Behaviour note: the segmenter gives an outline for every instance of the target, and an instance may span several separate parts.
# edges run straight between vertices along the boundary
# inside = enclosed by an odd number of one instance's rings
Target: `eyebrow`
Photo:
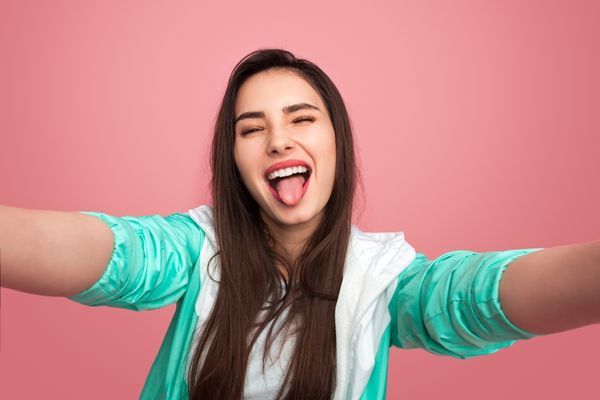
[[[308,103],[299,103],[297,104],[289,105],[282,108],[283,113],[288,114],[304,109],[313,109],[319,111],[321,110],[317,107]],[[234,127],[237,123],[237,122],[243,119],[260,118],[265,118],[265,113],[261,111],[248,111],[250,112],[245,112],[239,115],[234,122]]]

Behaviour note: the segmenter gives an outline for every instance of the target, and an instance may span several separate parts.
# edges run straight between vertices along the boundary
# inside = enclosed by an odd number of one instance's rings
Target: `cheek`
[[[254,195],[256,192],[256,180],[252,177],[256,177],[256,173],[259,169],[258,158],[254,152],[253,154],[252,146],[244,145],[236,145],[234,149],[234,157],[235,163],[241,177],[242,181],[250,193]]]
[[[234,157],[236,165],[242,176],[247,175],[247,172],[251,166],[252,157],[248,155],[251,153],[248,143],[243,143],[245,142],[240,143],[236,141],[234,148]]]

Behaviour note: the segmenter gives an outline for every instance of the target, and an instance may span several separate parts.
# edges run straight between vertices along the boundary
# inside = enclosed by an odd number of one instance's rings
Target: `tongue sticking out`
[[[297,204],[302,197],[303,186],[305,182],[305,178],[301,175],[292,175],[294,176],[287,177],[280,180],[276,183],[275,188],[279,196],[280,200],[284,203],[289,206],[293,206]]]

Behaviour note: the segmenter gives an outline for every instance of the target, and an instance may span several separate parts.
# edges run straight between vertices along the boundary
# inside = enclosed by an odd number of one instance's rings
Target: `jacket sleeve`
[[[158,308],[174,303],[185,293],[192,270],[198,260],[204,237],[204,233],[191,217],[182,213],[177,213],[164,217],[158,215],[134,217],[130,216],[118,217],[96,212],[80,211],[103,220],[112,229],[114,236],[113,253],[102,276],[89,288],[68,298],[72,300],[90,306],[110,306],[138,311]]]
[[[392,344],[401,348],[422,348],[429,352],[440,355],[447,355],[462,359],[494,353],[502,348],[510,346],[518,339],[528,339],[539,335],[524,331],[510,322],[502,310],[499,298],[499,285],[502,274],[511,261],[518,257],[539,249],[515,250],[481,253],[460,250],[447,253],[434,260],[429,260],[421,253],[417,253],[415,260],[399,275],[397,288],[390,304]]]

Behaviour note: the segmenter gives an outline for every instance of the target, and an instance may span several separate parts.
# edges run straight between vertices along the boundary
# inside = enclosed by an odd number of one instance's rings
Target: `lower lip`
[[[280,198],[277,192],[271,185],[268,181],[267,185],[270,191],[277,200],[282,204],[286,206],[287,206]],[[300,202],[302,200],[305,194],[308,187],[309,182],[312,177],[312,173],[305,182],[302,188],[302,194]]]

